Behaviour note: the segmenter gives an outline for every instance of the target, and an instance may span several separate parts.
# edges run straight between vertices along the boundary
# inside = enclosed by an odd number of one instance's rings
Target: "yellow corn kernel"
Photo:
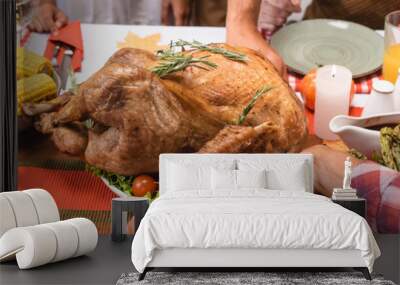
[[[57,92],[57,88],[56,84],[52,78],[48,74],[40,73],[42,74],[37,74],[27,78],[23,78],[17,81],[17,91],[18,111],[18,115],[22,114],[21,113],[21,104],[29,102],[37,102],[54,98]]]
[[[17,59],[16,63],[17,75],[17,80],[22,78],[31,76],[35,74],[41,73],[45,73],[52,76],[53,70],[51,63],[48,59],[39,55],[35,53],[31,52],[24,48],[17,48]]]

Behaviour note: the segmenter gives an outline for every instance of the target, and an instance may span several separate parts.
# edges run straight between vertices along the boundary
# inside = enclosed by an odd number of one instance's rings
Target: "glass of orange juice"
[[[397,77],[399,73],[400,63],[400,10],[392,12],[386,16],[385,21],[385,49],[383,67],[383,78],[395,84]]]

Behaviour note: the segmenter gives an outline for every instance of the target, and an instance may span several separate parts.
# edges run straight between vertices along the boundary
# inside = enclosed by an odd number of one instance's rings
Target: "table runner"
[[[37,162],[37,166],[18,166],[18,189],[23,190],[33,188],[41,188],[46,190],[53,196],[60,211],[61,220],[77,217],[84,217],[90,219],[96,224],[99,234],[109,234],[111,231],[111,217],[110,213],[111,207],[111,199],[116,197],[100,179],[94,176],[75,163],[72,164],[67,161],[62,162],[58,161],[53,163]],[[85,165],[82,161],[81,165]]]

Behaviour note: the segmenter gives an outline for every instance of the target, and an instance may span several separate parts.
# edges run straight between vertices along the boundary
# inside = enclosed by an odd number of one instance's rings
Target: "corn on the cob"
[[[45,73],[51,76],[53,73],[53,69],[50,61],[46,58],[29,51],[23,48],[17,48],[17,80],[22,78],[31,76],[35,74],[41,73]]]
[[[28,102],[37,102],[53,98],[55,97],[57,92],[57,88],[56,84],[52,78],[46,74],[42,73],[41,74],[37,74],[27,78],[23,78],[17,81],[17,87],[18,112],[18,115],[20,115],[22,111],[21,108],[22,104]]]

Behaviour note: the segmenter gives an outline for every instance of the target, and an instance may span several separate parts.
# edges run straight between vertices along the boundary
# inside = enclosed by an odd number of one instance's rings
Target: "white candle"
[[[345,67],[336,65],[328,65],[318,69],[316,76],[316,96],[314,120],[315,133],[320,138],[328,140],[335,140],[339,138],[329,130],[329,123],[332,118],[338,115],[348,115],[350,104],[350,95],[352,79],[352,74],[350,70]]]

